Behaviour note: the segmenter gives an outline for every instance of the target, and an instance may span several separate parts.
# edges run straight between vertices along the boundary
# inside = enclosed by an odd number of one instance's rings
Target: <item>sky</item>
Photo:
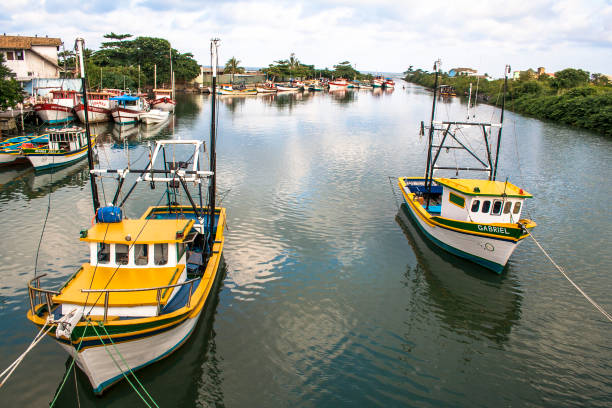
[[[502,77],[505,64],[510,64],[513,71],[544,66],[549,73],[570,67],[612,75],[612,0],[489,0],[436,1],[390,0],[269,0],[265,1],[139,0],[5,0],[0,2],[0,34],[60,37],[68,48],[72,48],[76,37],[85,38],[87,48],[98,49],[105,33],[112,32],[166,38],[181,52],[192,52],[200,65],[210,65],[210,38],[221,38],[219,53],[221,66],[234,55],[244,67],[260,67],[294,54],[303,63],[322,69],[349,60],[359,71],[404,72],[409,66],[431,70],[435,60],[440,58],[445,72],[455,67],[471,67],[495,77]]]

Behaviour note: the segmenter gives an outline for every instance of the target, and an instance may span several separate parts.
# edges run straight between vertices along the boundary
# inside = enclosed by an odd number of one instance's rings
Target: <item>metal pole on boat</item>
[[[76,41],[77,52],[79,57],[79,64],[82,83],[83,100],[85,120],[85,125],[87,144],[87,149],[88,165],[90,172],[90,178],[92,197],[94,214],[100,206],[95,175],[90,171],[94,169],[93,155],[89,122],[88,113],[88,102],[86,80],[86,76],[84,68],[83,52],[84,46],[84,40],[81,38],[77,38]]]
[[[157,67],[155,63],[154,66],[154,91],[157,87],[156,85],[157,75]]]
[[[210,149],[210,171],[213,172],[209,186],[209,229],[208,246],[210,251],[210,255],[212,255],[214,240],[215,210],[216,178],[216,94],[216,84],[218,59],[217,50],[219,41],[218,37],[211,40],[211,45],[212,89],[213,91],[211,101],[212,101],[211,112]]]
[[[506,65],[504,75],[504,89],[502,97],[502,105],[500,121],[500,126],[498,132],[496,154],[495,163],[493,173],[490,179],[495,181],[498,165],[499,153],[501,142],[504,115],[505,105],[505,101],[507,90],[507,86],[508,74],[511,68],[510,65]]]
[[[431,177],[433,174],[433,165],[431,162],[432,148],[434,129],[435,110],[439,77],[439,73],[441,62],[439,58],[434,64],[435,75],[435,79],[433,99],[429,133],[428,138],[428,153],[426,169],[425,180],[425,186],[428,190],[427,205],[426,209],[429,207],[429,202],[431,190]]]

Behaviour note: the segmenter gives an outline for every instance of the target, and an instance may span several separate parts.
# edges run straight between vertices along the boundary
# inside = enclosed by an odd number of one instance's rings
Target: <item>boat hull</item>
[[[51,103],[46,103],[42,104],[37,104],[34,108],[39,118],[44,122],[53,124],[56,123],[62,123],[71,121],[75,119],[75,116],[73,112],[73,108]]]
[[[25,158],[30,161],[35,170],[42,170],[51,168],[64,166],[82,159],[87,155],[87,145],[76,151],[58,153],[54,154],[33,152],[35,153],[24,153]]]
[[[330,83],[329,86],[329,91],[345,90],[348,86],[348,84],[342,84]]]
[[[120,107],[115,107],[111,112],[112,117],[115,123],[121,125],[137,123],[140,117],[141,111],[137,110],[128,109]]]
[[[150,104],[151,108],[159,109],[164,111],[168,111],[169,112],[174,111],[176,104],[177,103],[170,98],[163,97],[165,98],[161,98],[153,100]]]
[[[95,123],[106,122],[111,120],[111,112],[109,109],[93,106],[88,106],[88,119],[90,123]],[[84,105],[78,104],[74,109],[77,116],[82,123],[85,123],[85,112]]]
[[[447,228],[435,222],[436,217],[428,217],[420,204],[414,200],[414,196],[408,192],[400,185],[408,212],[419,228],[431,241],[446,251],[481,265],[499,274],[502,272],[508,260],[521,240],[505,239],[477,234],[455,228]]]
[[[26,160],[22,155],[17,152],[0,152],[0,166],[8,165],[13,164],[20,162],[22,162]]]
[[[278,91],[274,88],[270,88],[258,87],[256,89],[258,94],[259,93],[275,93]]]

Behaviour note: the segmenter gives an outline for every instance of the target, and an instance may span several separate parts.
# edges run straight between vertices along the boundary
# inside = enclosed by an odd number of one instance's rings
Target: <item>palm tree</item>
[[[291,53],[289,61],[289,69],[291,73],[292,78],[293,77],[293,73],[297,67],[298,68],[300,65],[300,61],[296,58],[294,53]]]
[[[236,59],[235,57],[231,57],[226,63],[224,68],[224,72],[228,72],[232,75],[231,80],[232,84],[233,82],[235,72],[236,73],[244,73],[244,68],[239,66],[239,65],[241,61]]]

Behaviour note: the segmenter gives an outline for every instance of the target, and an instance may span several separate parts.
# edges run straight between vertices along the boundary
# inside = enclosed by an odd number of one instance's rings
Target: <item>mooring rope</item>
[[[395,189],[392,182],[392,178],[395,179],[394,177],[390,176],[388,176],[388,179],[392,193],[395,199],[396,205],[399,212],[400,207],[400,203],[397,196]]]
[[[579,287],[565,272],[552,258],[545,250],[542,246],[530,232],[524,228],[524,229],[533,240],[542,252],[555,267],[579,292],[581,294],[600,312],[612,323],[612,316],[608,313]]]

